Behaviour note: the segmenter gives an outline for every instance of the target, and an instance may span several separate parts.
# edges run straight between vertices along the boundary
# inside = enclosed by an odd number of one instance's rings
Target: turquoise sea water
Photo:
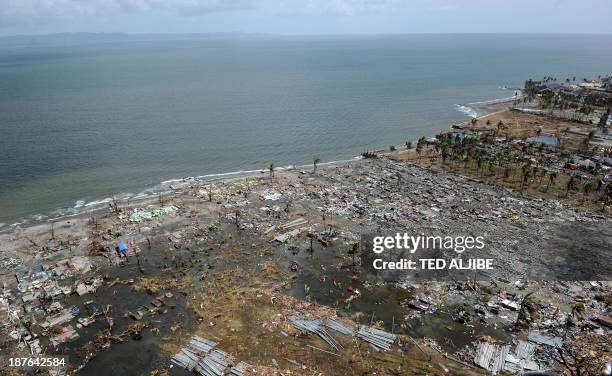
[[[116,195],[123,197],[136,195],[167,180],[184,177],[265,168],[270,162],[278,166],[310,163],[315,156],[327,161],[351,158],[366,149],[385,147],[448,129],[450,124],[466,118],[456,105],[513,95],[500,86],[521,86],[527,77],[591,77],[612,72],[612,36],[492,35],[410,35],[369,37],[277,37],[125,42],[72,46],[0,47],[0,222],[6,225],[37,214],[49,215],[84,208],[86,204]]]

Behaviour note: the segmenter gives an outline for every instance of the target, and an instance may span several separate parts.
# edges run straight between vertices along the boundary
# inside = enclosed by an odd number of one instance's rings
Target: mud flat
[[[449,373],[456,374],[488,374],[499,365],[510,372],[536,368],[561,370],[579,365],[558,363],[554,344],[561,340],[569,351],[586,351],[593,368],[603,366],[609,357],[610,282],[587,282],[610,279],[611,220],[594,212],[578,210],[554,200],[530,199],[510,191],[450,173],[435,172],[382,156],[338,165],[279,172],[228,181],[187,180],[176,185],[176,194],[59,221],[0,234],[2,282],[2,355],[69,354],[69,373],[88,375],[134,375],[190,374],[171,360],[182,349],[189,350],[193,335],[216,343],[214,348],[232,356],[228,368],[242,361],[248,364],[244,374],[344,375]],[[362,234],[410,231],[485,236],[487,256],[496,259],[496,269],[463,281],[434,282],[391,273],[372,273],[368,264],[368,251],[359,246]],[[481,352],[493,346],[496,351],[507,345],[513,358],[484,359]],[[321,325],[332,338],[295,326],[295,318],[312,322],[320,333]],[[325,326],[331,320],[340,323],[353,334],[341,333]],[[388,350],[377,347],[378,336],[393,338]],[[124,242],[127,257],[121,257],[113,248]],[[213,353],[201,352],[197,358],[201,362]],[[519,350],[526,346],[533,350],[526,355]],[[536,278],[552,272],[555,278]],[[590,335],[588,348],[580,344]]]

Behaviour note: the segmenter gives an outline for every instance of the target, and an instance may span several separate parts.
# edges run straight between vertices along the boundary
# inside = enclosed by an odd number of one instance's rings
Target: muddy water
[[[184,297],[179,294],[175,294],[172,299],[165,299],[166,305],[162,308],[164,313],[146,317],[140,321],[151,321],[151,327],[141,332],[141,338],[127,338],[123,343],[113,344],[108,350],[99,352],[96,357],[87,364],[80,374],[85,375],[112,375],[149,374],[153,369],[167,367],[168,361],[168,354],[162,353],[157,345],[163,336],[177,336],[170,328],[177,322],[181,323],[181,330],[187,331],[193,326],[194,318],[185,307]],[[99,301],[112,301],[115,324],[114,333],[120,333],[129,324],[136,321],[128,317],[124,317],[125,313],[130,311],[134,312],[137,308],[150,302],[154,297],[145,293],[135,293],[131,291],[130,286],[117,286],[107,289],[95,299]],[[95,333],[106,328],[106,321],[103,317],[99,317],[95,324],[81,330],[81,339],[70,344],[73,351],[78,352],[87,341],[92,339]],[[159,333],[151,332],[151,328],[159,328]]]
[[[140,336],[133,338],[127,338],[121,343],[113,343],[108,350],[98,351],[93,359],[88,362],[79,374],[96,376],[100,375],[124,375],[149,374],[153,370],[167,368],[170,355],[160,349],[161,338],[168,336],[175,338],[183,333],[190,333],[196,320],[192,311],[187,309],[186,297],[177,291],[170,290],[172,297],[164,297],[165,305],[161,307],[162,313],[148,314],[139,321],[150,323],[150,327],[143,329]],[[112,304],[111,316],[114,321],[113,334],[120,334],[128,325],[137,322],[128,316],[128,312],[135,312],[139,307],[149,304],[155,297],[163,295],[167,290],[151,295],[144,291],[140,292],[133,291],[131,284],[120,284],[110,287],[106,284],[93,293],[82,296],[72,296],[64,302],[66,307],[78,306],[81,311],[80,318],[90,315],[84,303],[92,300],[99,310]],[[139,244],[143,250],[140,265],[144,272],[143,274],[138,267],[135,258],[130,258],[130,263],[124,266],[103,266],[102,273],[106,274],[109,281],[114,279],[127,280],[139,277],[173,277],[160,271],[167,265],[171,264],[170,258],[166,257],[168,246],[167,242],[153,243],[150,251],[147,244]],[[96,321],[88,327],[79,329],[79,338],[58,348],[56,353],[69,354],[71,366],[82,364],[86,355],[84,349],[88,342],[92,340],[96,333],[108,328],[107,322],[103,315],[97,317]],[[174,250],[173,255],[184,256],[187,250]],[[158,333],[150,330],[154,328],[160,329]],[[180,324],[177,330],[175,324]],[[172,330],[173,325],[177,331]]]
[[[471,312],[476,302],[459,293],[445,299],[442,307],[433,313],[425,314],[415,318],[404,319],[407,314],[414,311],[407,307],[402,306],[401,302],[416,295],[415,290],[396,287],[390,284],[376,284],[372,278],[363,273],[360,267],[353,267],[351,260],[339,256],[340,251],[335,245],[325,248],[320,245],[315,246],[311,254],[308,244],[299,253],[287,252],[288,257],[300,265],[300,269],[294,284],[286,293],[300,299],[310,299],[315,302],[337,308],[340,315],[350,316],[365,325],[382,320],[386,330],[419,338],[428,338],[436,340],[445,350],[452,352],[460,350],[480,336],[487,335],[495,338],[507,340],[509,336],[497,322],[497,328],[479,321],[479,318],[474,315],[471,321],[465,324],[457,322],[453,317],[453,312],[461,307]],[[345,301],[353,295],[359,290],[359,296],[351,300],[350,304]]]
[[[150,327],[143,330],[138,338],[128,338],[122,343],[112,344],[109,349],[97,352],[96,356],[78,374],[95,376],[110,375],[134,375],[149,374],[155,370],[167,369],[173,352],[163,351],[159,346],[166,342],[172,346],[189,339],[195,331],[198,319],[187,303],[189,297],[175,289],[163,290],[153,294],[134,291],[131,284],[117,284],[112,287],[103,286],[94,294],[89,294],[82,297],[74,296],[65,304],[68,306],[77,305],[85,312],[84,301],[93,300],[100,309],[108,304],[112,305],[112,316],[115,324],[113,334],[121,333],[129,324],[137,322],[128,316],[128,312],[133,312],[170,290],[172,298],[163,297],[165,303],[160,314],[148,314],[139,322],[150,322]],[[107,275],[108,282],[117,279],[124,281],[140,277],[170,279],[190,276],[195,286],[213,270],[219,271],[226,267],[225,263],[218,264],[215,258],[222,244],[228,242],[234,244],[246,244],[251,237],[247,232],[236,232],[233,226],[228,225],[221,228],[214,236],[198,245],[185,238],[177,248],[169,241],[167,235],[151,235],[152,241],[150,248],[147,242],[139,244],[142,251],[139,256],[140,267],[135,257],[131,257],[129,264],[122,266],[109,266],[104,259],[102,273]],[[103,316],[99,316],[95,323],[88,327],[79,330],[79,339],[66,345],[63,351],[71,355],[71,364],[80,364],[84,358],[83,346],[94,337],[95,333],[107,328],[107,323]],[[173,375],[188,375],[187,371],[174,367],[169,372]],[[178,226],[165,226],[162,233],[168,234],[182,228]],[[156,334],[152,329],[159,330]]]

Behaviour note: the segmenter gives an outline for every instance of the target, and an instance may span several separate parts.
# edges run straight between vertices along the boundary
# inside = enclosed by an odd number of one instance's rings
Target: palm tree
[[[526,98],[530,103],[536,96],[538,92],[537,86],[541,83],[540,82],[530,79],[525,82],[524,92],[526,95],[525,99]]]
[[[529,165],[527,164],[522,167],[522,172],[523,176],[521,185],[520,190],[522,193],[525,185],[525,184],[529,182],[529,179],[531,175],[531,171],[532,171]]]
[[[477,171],[480,175],[481,168],[483,164],[483,157],[479,155],[478,154],[476,161],[477,169]]]
[[[602,211],[605,211],[605,207],[612,201],[612,183],[608,183],[604,189],[604,192],[601,199],[602,201]]]
[[[504,180],[507,180],[510,176],[511,168],[509,164],[505,166],[503,174]]]
[[[495,169],[496,163],[497,162],[495,158],[497,157],[494,155],[493,155],[488,158],[487,162],[489,173],[489,175],[495,175],[496,171]]]
[[[584,183],[582,188],[583,192],[583,200],[581,201],[585,202],[588,195],[593,189],[594,186],[592,182],[591,181],[587,181],[589,182]]]
[[[591,130],[587,136],[588,140],[591,141],[592,141],[595,136],[595,131],[593,130]]]
[[[442,163],[445,164],[446,164],[449,155],[448,152],[448,146],[446,143],[442,145],[441,152]]]
[[[317,168],[317,166],[320,162],[320,158],[315,158],[313,162],[313,173],[316,172]]]
[[[532,321],[533,315],[537,310],[537,303],[535,297],[533,296],[533,292],[530,292],[521,300],[519,310],[518,318],[517,323],[522,324],[529,326],[530,322]]]
[[[550,172],[548,175],[549,182],[548,183],[546,186],[545,191],[546,193],[548,190],[550,185],[554,184],[555,181],[557,177],[557,172],[553,171],[554,172]]]
[[[241,214],[239,210],[235,210],[235,223],[236,227],[238,230],[240,229],[239,220]]]
[[[418,139],[416,149],[416,153],[417,151],[419,162],[421,158],[422,148],[423,150],[423,145],[425,141],[424,137],[422,137]]]
[[[269,168],[270,180],[272,180],[274,176],[274,163],[270,163]]]
[[[434,144],[434,149],[436,154],[438,154],[440,151],[440,145],[439,145],[440,143],[438,142]]]
[[[360,247],[360,243],[359,242],[355,242],[352,247],[349,249],[348,254],[351,255],[352,259],[352,266],[355,266],[355,256],[358,252]]]
[[[567,197],[571,189],[574,189],[574,187],[576,183],[576,176],[572,174],[566,184],[566,192],[565,197]]]
[[[457,155],[458,159],[464,163],[464,168],[468,168],[468,167],[470,160],[474,155],[471,149],[467,149],[469,150],[461,151],[461,153]],[[459,149],[457,149],[457,153],[459,153]]]
[[[543,168],[537,168],[536,166],[535,171],[536,169],[536,174],[539,173],[540,175],[540,179],[538,185],[542,185],[543,178],[546,176],[546,170]]]

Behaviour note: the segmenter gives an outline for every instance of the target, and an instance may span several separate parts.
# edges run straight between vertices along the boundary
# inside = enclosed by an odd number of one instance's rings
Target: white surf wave
[[[456,105],[456,109],[460,112],[464,113],[466,115],[472,118],[475,118],[479,116],[479,113],[474,109],[468,106],[464,105]]]

